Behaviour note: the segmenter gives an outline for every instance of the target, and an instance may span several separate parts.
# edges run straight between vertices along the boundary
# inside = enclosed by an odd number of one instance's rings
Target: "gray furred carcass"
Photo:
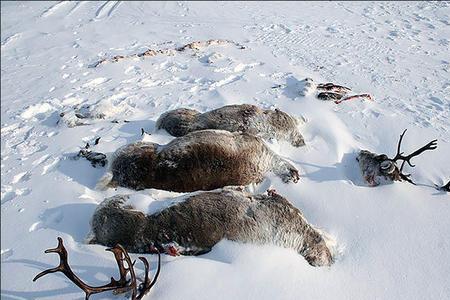
[[[264,244],[270,244],[295,250],[307,260],[312,266],[330,266],[333,262],[333,249],[332,240],[319,230],[310,225],[299,209],[290,204],[288,200],[271,190],[266,194],[252,195],[237,189],[226,188],[213,191],[195,193],[189,196],[183,201],[168,207],[159,212],[151,214],[145,214],[128,203],[129,195],[118,195],[105,199],[97,208],[92,218],[91,223],[90,243],[96,243],[108,246],[120,244],[128,251],[140,253],[153,253],[154,246],[161,252],[173,255],[199,255],[210,251],[213,246],[223,239],[245,243]]]

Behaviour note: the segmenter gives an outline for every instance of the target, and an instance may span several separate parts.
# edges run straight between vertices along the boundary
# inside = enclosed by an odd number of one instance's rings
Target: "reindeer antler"
[[[88,300],[92,294],[113,290],[115,294],[125,293],[131,290],[132,291],[131,300],[141,299],[145,294],[149,292],[151,288],[155,283],[159,275],[161,266],[160,259],[160,254],[158,251],[158,267],[153,281],[149,281],[149,264],[146,258],[140,256],[139,259],[144,263],[145,271],[145,281],[138,286],[136,276],[134,270],[134,265],[135,261],[131,263],[131,258],[125,249],[119,244],[112,248],[105,249],[111,251],[114,255],[119,269],[120,279],[116,281],[112,276],[110,283],[100,286],[91,286],[83,282],[72,270],[68,262],[68,253],[64,246],[62,238],[58,236],[58,246],[55,248],[45,250],[45,253],[57,253],[60,259],[60,263],[57,267],[45,270],[34,277],[33,282],[46,275],[52,273],[61,272],[70,280],[85,292],[85,299]],[[130,280],[127,280],[127,274],[130,273]],[[126,268],[124,262],[128,263]]]
[[[143,263],[145,267],[145,276],[144,280],[139,286],[139,293],[136,299],[142,299],[143,296],[150,291],[150,290],[154,285],[160,273],[161,264],[160,257],[160,253],[157,249],[158,261],[158,265],[157,270],[154,277],[152,281],[151,282],[148,275],[149,273],[149,264],[146,258],[144,257],[139,257],[139,258]]]
[[[406,128],[400,136],[399,141],[397,147],[397,152],[394,158],[392,159],[391,159],[394,163],[399,160],[403,160],[399,170],[401,179],[405,180],[413,184],[416,184],[409,178],[412,174],[404,174],[402,173],[405,162],[409,164],[409,166],[414,167],[416,166],[412,164],[410,160],[414,157],[419,155],[425,151],[429,150],[433,150],[437,148],[437,139],[432,140],[432,141],[410,154],[406,156],[403,155],[404,152],[401,152],[401,144],[404,136],[407,130]]]

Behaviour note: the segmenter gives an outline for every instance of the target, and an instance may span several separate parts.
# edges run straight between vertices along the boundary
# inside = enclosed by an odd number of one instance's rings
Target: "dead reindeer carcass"
[[[144,278],[140,284],[139,283],[134,268],[134,263],[125,249],[119,244],[105,250],[112,252],[114,255],[119,271],[120,278],[117,280],[111,277],[110,283],[99,286],[92,286],[87,284],[83,281],[74,273],[69,264],[68,257],[68,253],[64,245],[61,237],[58,237],[58,246],[55,248],[45,250],[45,253],[55,253],[59,255],[60,262],[58,266],[41,272],[33,278],[33,282],[48,274],[59,272],[63,273],[67,278],[85,292],[85,299],[89,299],[91,295],[108,291],[112,291],[116,294],[131,293],[131,299],[134,300],[142,299],[150,290],[155,284],[160,272],[161,265],[159,252],[155,248],[154,250],[158,255],[158,266],[153,280],[150,279],[149,274],[149,265],[148,260],[144,257],[139,257],[143,264],[145,269]]]
[[[366,93],[365,94],[349,95],[347,94],[351,92],[351,89],[347,87],[339,85],[336,85],[332,83],[327,83],[323,84],[318,84],[316,88],[319,92],[316,97],[321,100],[329,100],[333,101],[337,104],[342,103],[340,102],[347,101],[357,99],[364,99],[373,101],[371,95]]]
[[[316,97],[321,100],[331,100],[338,104],[345,101],[356,99],[360,99],[373,100],[370,94],[365,94],[347,95],[351,92],[350,88],[332,83],[327,83],[323,84],[319,84],[315,87],[319,92]]]
[[[294,166],[276,154],[268,148],[262,139],[246,133],[233,133],[221,130],[200,130],[177,138],[165,145],[148,142],[137,142],[124,146],[116,151],[111,160],[110,171],[99,183],[98,187],[113,187],[120,186],[138,190],[149,188],[153,188],[179,192],[190,192],[200,190],[210,190],[231,185],[245,185],[261,182],[267,172],[272,172],[279,176],[285,182],[297,182],[299,178],[299,172]]]
[[[229,105],[208,112],[202,113],[196,110],[183,108],[173,110],[165,113],[160,116],[156,123],[156,129],[164,129],[172,135],[177,137],[185,135],[190,132],[206,129],[218,129],[233,132],[241,131],[247,133],[266,139],[271,139],[286,140],[296,147],[305,145],[304,139],[299,130],[299,125],[305,122],[303,119],[295,117],[277,109],[273,110],[262,109],[254,105],[244,104],[240,105]]]
[[[376,154],[366,150],[360,151],[356,159],[359,163],[360,168],[364,181],[370,186],[376,186],[385,183],[390,183],[394,181],[406,181],[415,184],[410,178],[411,174],[406,174],[402,173],[406,162],[409,166],[414,167],[410,160],[414,157],[419,155],[427,150],[433,150],[437,148],[437,140],[432,141],[408,155],[404,156],[401,150],[401,145],[406,129],[400,136],[397,148],[397,153],[394,158],[390,158],[385,154]],[[400,167],[396,164],[401,161]]]
[[[334,101],[334,103],[339,104],[342,102],[356,99],[360,99],[374,101],[371,95],[366,93],[360,94],[350,95],[352,90],[349,88],[341,85],[337,85],[333,83],[322,83],[316,84],[312,78],[305,78],[302,80],[298,81],[294,78],[295,83],[295,87],[299,95],[303,97],[308,96],[312,94],[316,94],[316,98],[320,100],[327,101]],[[281,84],[277,84],[271,88],[273,89],[284,88],[288,88],[288,85]]]
[[[91,222],[90,242],[109,246],[119,243],[130,252],[149,253],[154,246],[162,253],[166,253],[170,255],[199,255],[210,251],[214,245],[223,239],[246,243],[263,244],[270,244],[295,250],[307,260],[312,266],[330,266],[333,262],[331,240],[311,225],[307,221],[300,211],[281,196],[272,191],[267,194],[252,195],[238,190],[226,189],[222,189],[214,191],[197,193],[190,196],[184,201],[164,209],[157,213],[147,215],[135,209],[131,204],[127,203],[129,196],[125,195],[118,195],[105,199],[98,207],[94,213]]]
[[[90,68],[95,68],[101,65],[109,62],[114,63],[125,59],[129,59],[151,57],[159,55],[174,56],[175,54],[184,52],[188,50],[191,50],[195,52],[200,51],[206,48],[211,46],[234,45],[240,49],[245,49],[245,46],[235,42],[227,40],[219,39],[211,39],[209,40],[192,42],[179,47],[163,49],[149,49],[139,53],[128,55],[116,55],[110,58],[103,58],[89,65]]]

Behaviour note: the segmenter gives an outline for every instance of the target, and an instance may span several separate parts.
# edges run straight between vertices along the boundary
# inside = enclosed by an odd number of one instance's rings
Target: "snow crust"
[[[118,193],[134,193],[125,189],[100,191],[94,188],[107,169],[91,167],[88,161],[71,159],[86,143],[102,137],[93,150],[110,154],[120,146],[139,140],[167,143],[173,138],[163,131],[154,132],[154,124],[159,115],[167,110],[184,107],[205,111],[229,104],[250,103],[266,108],[277,108],[306,119],[302,131],[308,146],[296,149],[285,143],[269,142],[272,148],[304,172],[299,184],[285,184],[269,174],[266,181],[254,187],[256,193],[272,187],[302,210],[307,220],[331,234],[341,252],[330,268],[314,268],[293,251],[270,246],[259,246],[222,241],[209,253],[198,257],[163,257],[161,277],[145,299],[450,299],[450,196],[432,187],[450,180],[450,117],[450,3],[443,2],[76,2],[1,2],[1,299],[83,299],[83,293],[62,275],[47,276],[34,283],[30,280],[41,270],[58,265],[57,255],[43,253],[44,249],[56,246],[56,236],[63,237],[74,269],[86,282],[99,285],[118,275],[113,258],[102,246],[85,244],[90,218],[97,205],[106,197]],[[399,135],[407,127],[403,150],[410,153],[434,138],[438,138],[438,148],[413,159],[417,167],[409,170],[418,186],[400,183],[370,188],[363,183],[355,157],[359,148],[394,156]],[[350,87],[356,93],[371,93],[375,102],[355,100],[337,104],[317,100],[312,90],[301,91],[307,76],[317,83],[332,82]],[[129,59],[88,67],[100,59],[143,52],[148,49],[173,49],[191,42],[224,38],[245,46],[245,50],[232,45],[215,45],[196,51]],[[154,212],[183,199],[183,195],[158,190],[146,190],[135,194],[130,201],[142,210]],[[61,112],[73,112],[80,109],[100,117],[75,128],[59,121]],[[111,294],[99,294],[91,299],[122,299]],[[147,254],[154,270],[156,257]],[[141,127],[150,134],[141,135]]]

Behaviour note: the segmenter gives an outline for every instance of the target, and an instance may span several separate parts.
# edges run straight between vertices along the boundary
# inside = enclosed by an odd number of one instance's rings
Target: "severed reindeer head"
[[[403,169],[406,163],[412,167],[416,167],[411,162],[412,158],[419,155],[427,150],[433,150],[437,148],[437,139],[433,140],[424,146],[410,154],[405,156],[403,152],[400,151],[403,137],[407,130],[405,129],[403,133],[400,136],[397,148],[397,153],[393,159],[384,154],[379,155],[365,150],[360,151],[356,159],[359,163],[360,168],[364,179],[369,186],[376,186],[380,184],[393,182],[394,181],[406,181],[410,183],[415,184],[410,178],[411,174],[404,174]],[[401,162],[400,167],[396,163]]]
[[[160,254],[155,248],[155,250],[158,255],[158,265],[156,273],[152,281],[149,277],[149,263],[145,257],[138,257],[143,262],[145,269],[145,277],[139,285],[137,279],[134,269],[135,260],[132,262],[130,257],[125,249],[119,244],[112,248],[105,249],[114,254],[118,267],[120,275],[120,280],[115,280],[112,276],[110,283],[100,286],[91,286],[83,282],[72,270],[68,262],[68,254],[63,244],[62,238],[58,236],[58,246],[55,248],[45,250],[45,253],[57,253],[60,259],[60,263],[57,267],[45,270],[34,277],[32,281],[35,281],[43,276],[52,273],[61,272],[72,282],[85,292],[85,299],[88,300],[91,295],[107,291],[112,291],[116,294],[131,292],[131,299],[133,300],[142,299],[144,295],[148,293],[155,283],[159,275],[161,266],[160,261]],[[127,279],[128,272],[130,275],[130,279]]]

